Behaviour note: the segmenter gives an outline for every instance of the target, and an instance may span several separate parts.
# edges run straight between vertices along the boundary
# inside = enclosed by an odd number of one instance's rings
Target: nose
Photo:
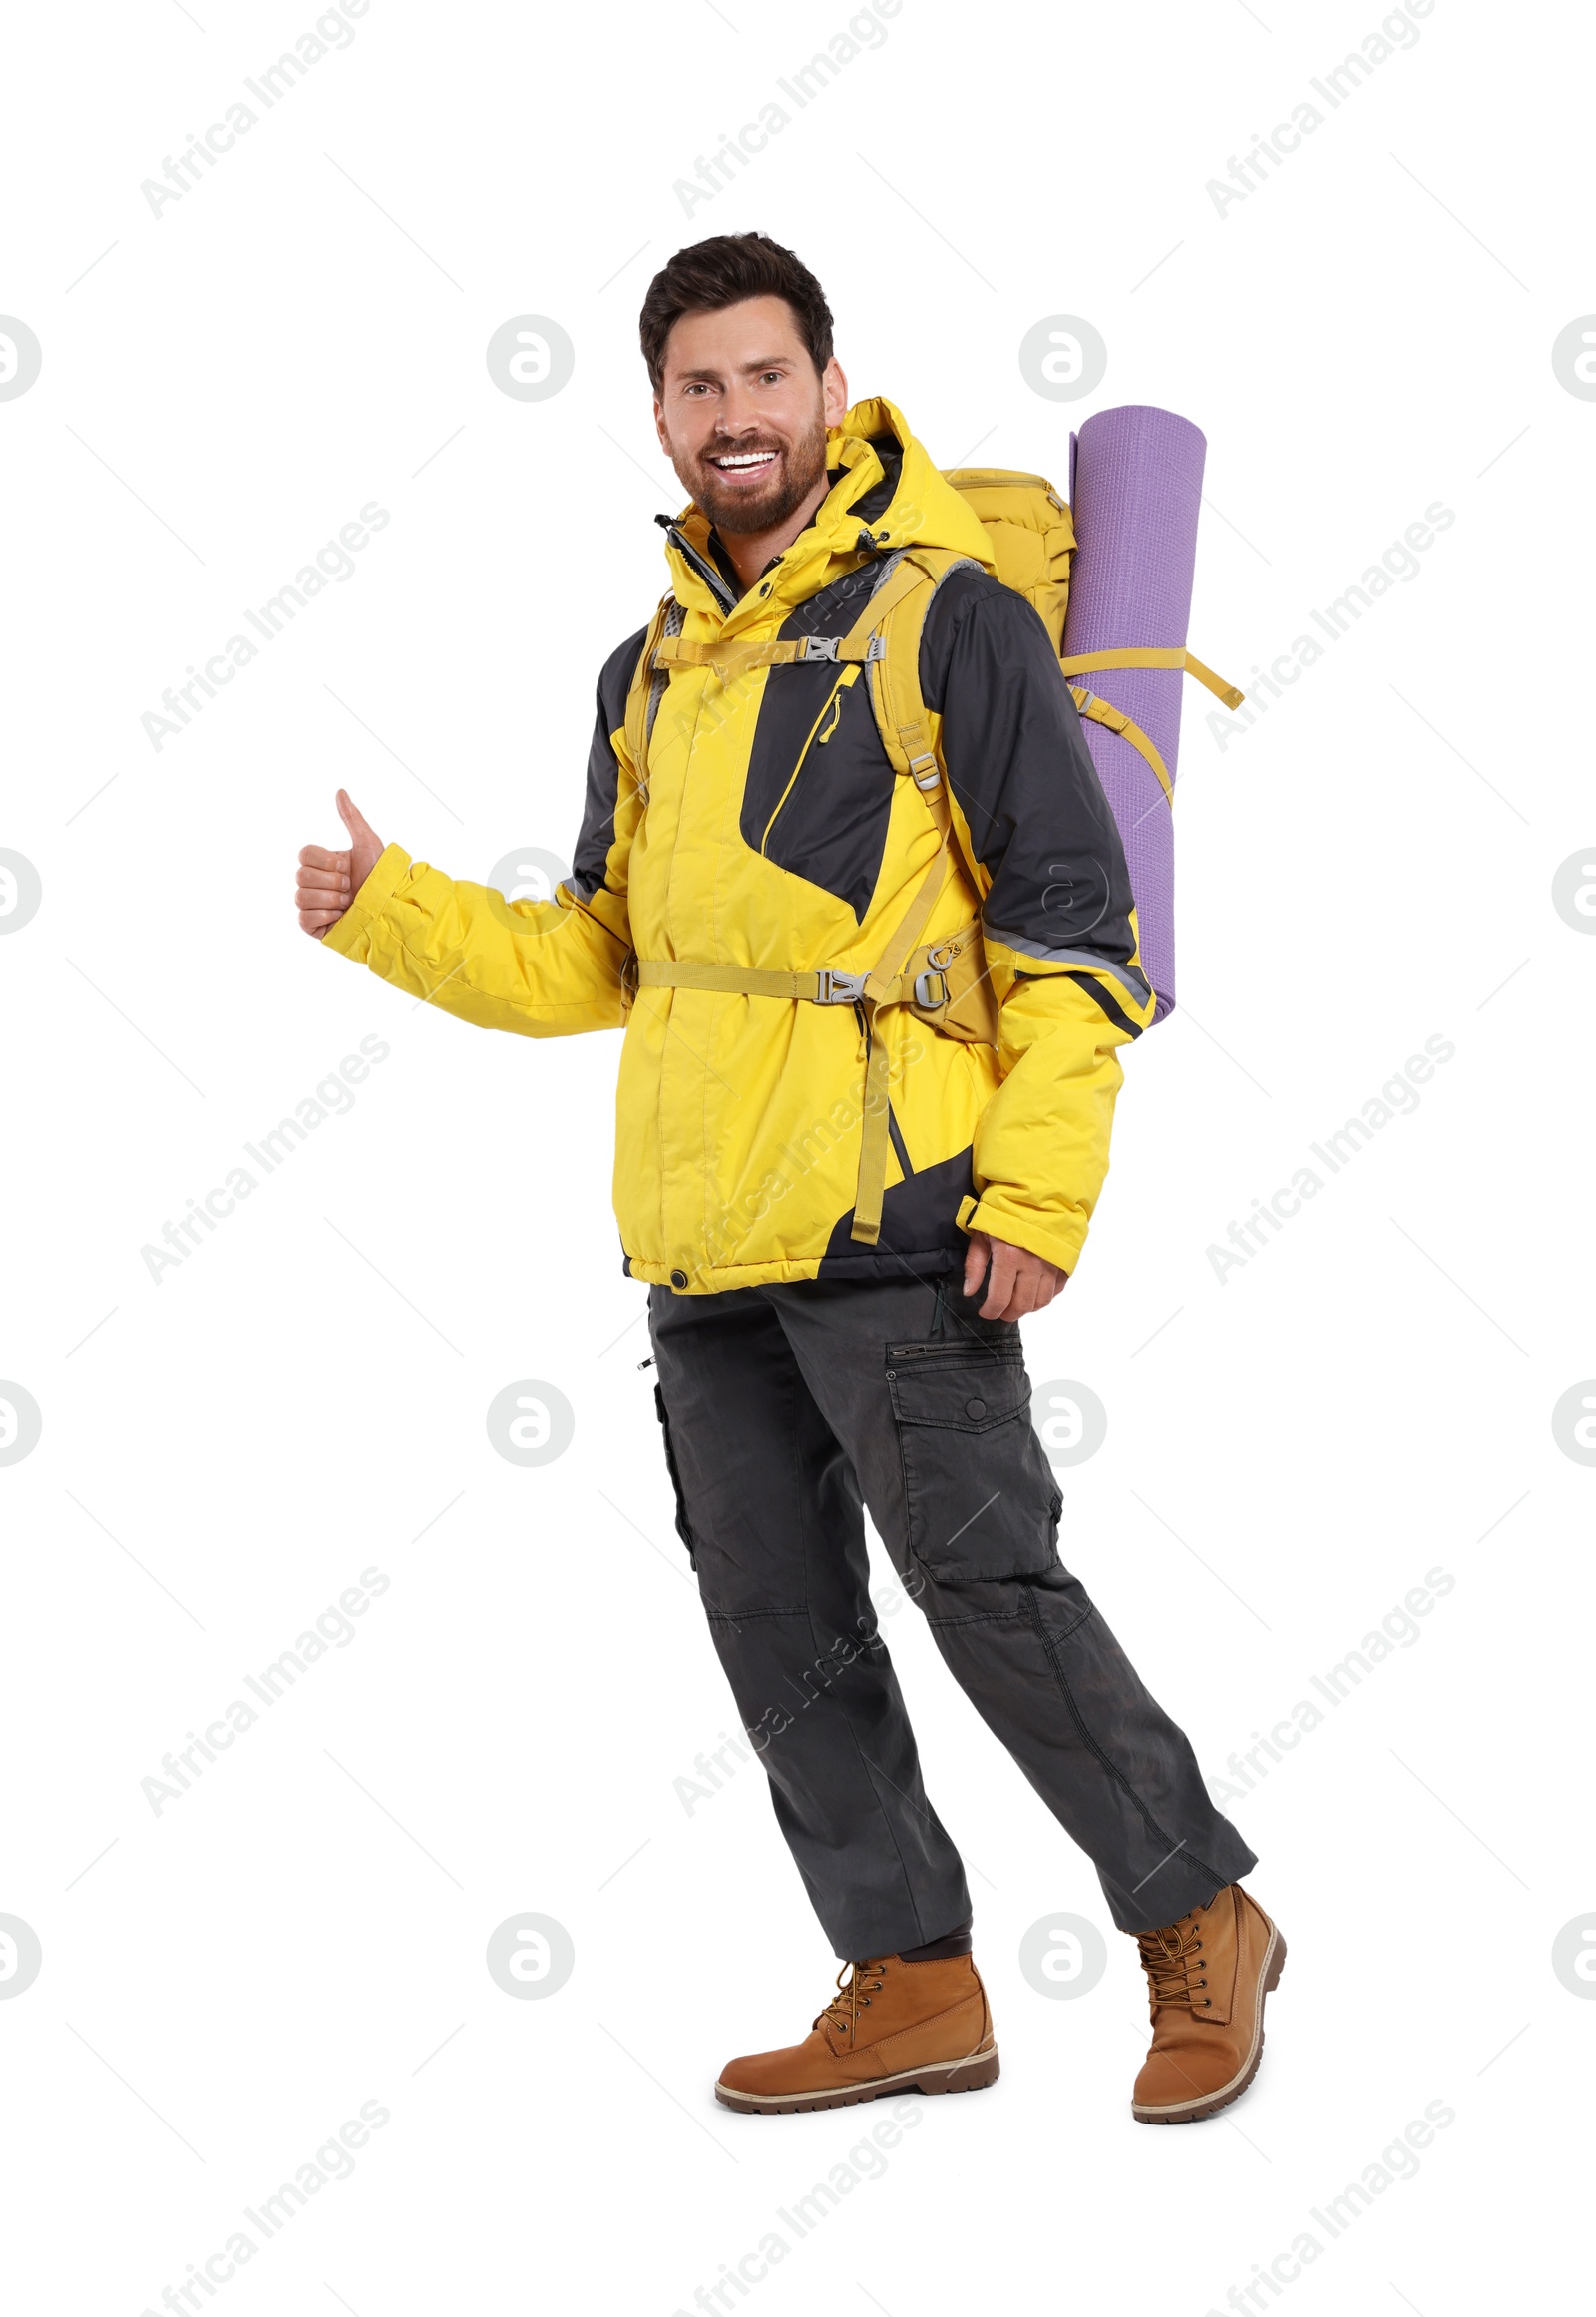
[[[717,431],[725,435],[738,436],[754,431],[759,423],[759,417],[750,388],[741,380],[733,380],[728,385],[723,397],[717,421]]]

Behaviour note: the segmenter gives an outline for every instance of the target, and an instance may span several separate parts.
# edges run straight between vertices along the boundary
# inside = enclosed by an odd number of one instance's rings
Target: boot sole
[[[1155,2106],[1132,2102],[1133,2119],[1148,2124],[1178,2124],[1207,2119],[1232,2104],[1246,2092],[1258,2071],[1265,2039],[1263,2022],[1265,2000],[1280,1982],[1286,1958],[1286,1944],[1278,1929],[1274,1927],[1259,1980],[1252,2045],[1242,2069],[1216,2092],[1177,2103]]]
[[[867,2103],[886,2093],[919,2092],[929,2096],[987,2088],[998,2080],[999,2069],[998,2052],[995,2045],[967,2059],[934,2064],[830,2091],[807,2094],[763,2096],[741,2092],[717,2081],[714,2089],[717,2102],[739,2112],[749,2114],[795,2113]]]

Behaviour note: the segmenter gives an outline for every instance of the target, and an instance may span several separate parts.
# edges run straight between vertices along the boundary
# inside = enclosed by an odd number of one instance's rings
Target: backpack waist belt
[[[638,961],[637,985],[680,987],[807,1001],[820,1004],[854,1003],[864,1000],[869,974],[826,968],[800,972],[744,967],[735,965],[678,961]],[[889,985],[891,993],[877,1002],[900,1002],[905,994],[902,975]]]

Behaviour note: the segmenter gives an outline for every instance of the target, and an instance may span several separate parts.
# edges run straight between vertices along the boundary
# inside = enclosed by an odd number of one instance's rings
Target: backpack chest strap
[[[867,663],[882,657],[885,646],[880,638],[869,636],[857,641],[852,634],[845,636],[809,635],[791,639],[761,641],[740,639],[691,641],[679,636],[662,639],[653,651],[652,666],[664,670],[691,667],[706,667],[728,681],[758,668],[818,661]]]

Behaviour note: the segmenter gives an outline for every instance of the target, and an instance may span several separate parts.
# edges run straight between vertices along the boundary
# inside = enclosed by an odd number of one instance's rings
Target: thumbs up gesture
[[[345,790],[339,789],[336,799],[337,809],[351,840],[349,848],[339,851],[309,845],[300,850],[296,901],[301,929],[317,940],[343,915],[385,849],[382,839],[373,831]]]

